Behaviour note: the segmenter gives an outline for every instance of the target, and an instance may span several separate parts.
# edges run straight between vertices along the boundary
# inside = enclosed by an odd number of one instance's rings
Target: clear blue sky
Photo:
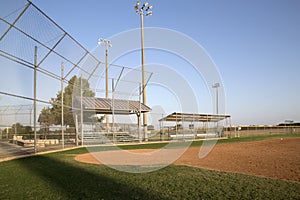
[[[300,122],[300,11],[300,0],[250,0],[246,1],[236,0],[193,0],[187,1],[153,0],[148,2],[153,5],[153,15],[145,19],[145,27],[159,27],[171,29],[184,33],[203,46],[217,66],[222,78],[226,94],[226,113],[232,115],[233,124],[276,124],[288,119]],[[99,36],[108,38],[123,31],[139,27],[139,19],[132,8],[136,1],[126,0],[116,0],[112,1],[102,0],[31,0],[35,4],[89,50],[95,49]],[[147,62],[152,62],[150,52],[146,58]]]

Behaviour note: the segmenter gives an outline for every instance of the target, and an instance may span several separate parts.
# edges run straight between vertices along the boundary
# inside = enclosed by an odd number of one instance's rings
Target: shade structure
[[[178,122],[218,122],[227,118],[230,118],[230,115],[209,114],[205,114],[189,113],[181,113],[175,112],[171,114],[170,114],[165,117],[160,119],[159,121],[163,121]]]
[[[131,100],[117,99],[111,99],[91,97],[84,97],[83,96],[82,101],[83,108],[85,112],[93,112],[96,114],[109,114],[124,115],[142,113],[150,112],[151,108],[142,103],[138,101]],[[73,109],[78,110],[80,109],[81,102],[81,98],[76,96],[73,100]]]

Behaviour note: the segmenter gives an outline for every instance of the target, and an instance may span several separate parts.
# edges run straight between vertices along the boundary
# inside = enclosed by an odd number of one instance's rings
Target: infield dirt
[[[188,148],[180,158],[173,163],[177,165],[183,165],[220,171],[241,173],[250,175],[266,177],[300,182],[300,138],[286,138],[282,139],[275,139],[249,142],[245,142],[221,144],[216,145],[208,155],[201,159],[198,157],[200,147],[194,147]],[[89,153],[77,155],[75,158],[77,161],[95,164],[102,164],[99,160],[95,158],[95,155],[100,154],[106,155],[112,158],[116,155],[121,155],[121,153],[117,151],[105,151],[93,153],[93,155]],[[137,149],[128,151],[137,154],[148,154],[158,150],[150,149]],[[112,164],[122,164],[122,156],[116,156]],[[149,164],[147,163],[139,163],[142,164]],[[139,160],[135,162],[138,164]]]

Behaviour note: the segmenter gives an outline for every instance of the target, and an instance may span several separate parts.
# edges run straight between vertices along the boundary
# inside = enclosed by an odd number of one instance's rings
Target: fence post
[[[81,105],[80,105],[81,107],[81,143],[82,147],[84,145],[83,142],[84,144],[83,139],[83,95],[82,80],[82,74],[80,77],[80,93],[81,97],[80,95],[81,101],[80,99]]]
[[[61,125],[62,141],[62,147],[64,150],[64,64],[62,61],[61,66]]]
[[[37,46],[35,46],[34,55],[34,150],[35,154],[37,151],[37,141],[36,124],[36,117],[37,113],[36,104],[36,94],[37,90],[36,85],[37,84],[36,81],[37,65]]]

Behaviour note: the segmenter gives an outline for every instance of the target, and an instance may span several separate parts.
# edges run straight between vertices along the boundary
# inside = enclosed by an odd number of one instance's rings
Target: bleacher
[[[131,142],[138,141],[138,139],[127,132],[108,132],[110,133],[104,132],[87,132],[89,133],[84,133],[83,138],[83,144],[86,145],[91,145],[106,144],[114,142],[121,143],[127,142]],[[79,133],[79,140],[81,140],[81,136]]]

